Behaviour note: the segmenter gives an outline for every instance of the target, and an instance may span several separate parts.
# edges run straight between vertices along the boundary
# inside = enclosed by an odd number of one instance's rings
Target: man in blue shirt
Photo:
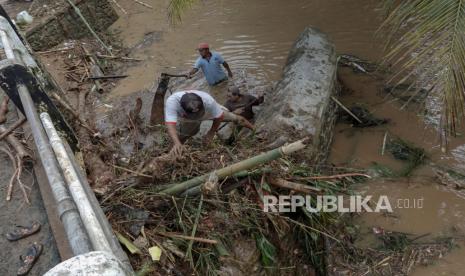
[[[198,49],[200,56],[196,61],[192,70],[188,73],[187,77],[190,78],[194,74],[201,68],[209,85],[212,86],[216,85],[228,79],[228,78],[221,67],[222,64],[227,71],[230,78],[234,77],[228,64],[219,53],[215,52],[210,52],[208,43],[201,43],[198,45]]]

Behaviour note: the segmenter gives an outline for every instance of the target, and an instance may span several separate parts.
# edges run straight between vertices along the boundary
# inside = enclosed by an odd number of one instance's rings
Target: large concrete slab
[[[282,78],[275,88],[271,95],[267,95],[264,106],[257,119],[257,125],[259,132],[266,133],[265,137],[269,140],[292,141],[304,136],[310,136],[313,140],[312,154],[311,159],[320,162],[325,161],[332,137],[332,132],[336,116],[336,107],[330,96],[336,95],[336,83],[337,59],[334,47],[325,34],[313,28],[306,28],[299,36],[291,49],[284,69]]]

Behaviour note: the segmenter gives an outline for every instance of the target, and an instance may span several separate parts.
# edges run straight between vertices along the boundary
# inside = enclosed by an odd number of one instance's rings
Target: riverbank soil
[[[167,155],[171,145],[162,125],[148,125],[152,100],[161,72],[183,73],[190,69],[197,56],[195,48],[199,42],[207,41],[224,56],[235,72],[245,69],[248,76],[233,79],[246,82],[250,89],[263,90],[279,81],[290,48],[297,37],[307,26],[315,26],[331,37],[338,53],[354,55],[370,61],[379,60],[382,47],[374,41],[373,36],[380,23],[377,0],[350,1],[326,0],[310,1],[200,1],[184,14],[183,21],[174,27],[170,25],[166,12],[168,1],[144,0],[145,5],[131,0],[117,0],[114,8],[120,16],[108,31],[99,34],[112,49],[111,55],[92,39],[67,41],[53,49],[36,53],[40,60],[62,88],[67,98],[57,101],[78,134],[88,177],[114,229],[122,237],[134,268],[148,275],[263,275],[267,274],[286,275],[348,275],[410,275],[434,275],[438,272],[459,276],[464,269],[458,260],[465,255],[462,249],[454,248],[462,243],[464,203],[460,190],[445,177],[442,168],[460,169],[460,154],[443,154],[437,142],[434,129],[426,126],[417,114],[420,105],[410,105],[402,112],[400,100],[383,93],[385,75],[356,73],[349,68],[339,68],[342,104],[351,108],[355,103],[362,106],[378,118],[390,120],[387,124],[366,128],[355,128],[353,123],[339,123],[336,127],[329,163],[325,166],[316,168],[307,162],[305,153],[300,153],[273,161],[248,174],[218,182],[211,177],[194,198],[160,195],[166,184],[182,182],[268,150],[269,141],[259,133],[242,135],[239,143],[226,145],[217,139],[211,147],[204,146],[198,138],[187,142],[188,151],[182,159],[174,160]],[[396,208],[392,214],[366,213],[352,216],[333,213],[309,213],[301,210],[290,215],[263,213],[263,195],[289,194],[289,190],[274,187],[277,178],[311,186],[316,191],[331,195],[357,193],[389,196],[392,201],[410,199],[412,205],[422,198],[423,208]],[[406,162],[396,160],[387,147],[381,155],[385,133],[387,142],[398,137],[426,150],[428,158],[405,175]],[[103,80],[98,84],[90,79],[94,62],[107,75],[128,75],[124,78]],[[460,152],[464,139],[454,139],[450,145],[451,152]],[[168,94],[181,87],[183,80],[172,81]],[[314,178],[349,173],[346,177]],[[150,254],[159,250],[162,255],[158,258]],[[366,173],[373,178],[364,182]],[[435,263],[422,269],[418,266]],[[295,139],[303,138],[295,132]]]
[[[36,242],[43,244],[43,251],[37,262],[31,270],[30,275],[41,275],[60,262],[60,258],[51,229],[39,188],[36,177],[30,162],[26,163],[20,178],[25,187],[30,204],[27,204],[24,199],[23,194],[17,182],[14,183],[11,200],[6,200],[11,177],[15,171],[15,167],[7,154],[2,151],[0,155],[0,246],[2,249],[0,252],[0,275],[16,275],[21,263],[20,256],[25,254],[29,246]],[[34,222],[38,222],[42,225],[39,232],[29,237],[17,241],[11,242],[6,239],[6,234],[17,229],[17,226],[29,226]],[[17,120],[15,113],[10,111],[8,115],[8,122],[3,126],[7,127]],[[12,149],[5,141],[0,141],[0,147],[6,149]],[[2,102],[4,97],[3,92],[0,96],[0,102]],[[14,106],[10,103],[10,109],[14,111]],[[17,133],[16,137],[21,137]]]

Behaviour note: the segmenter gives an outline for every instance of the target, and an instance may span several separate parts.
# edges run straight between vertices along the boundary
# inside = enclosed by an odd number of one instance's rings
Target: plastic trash
[[[17,14],[16,19],[16,23],[20,25],[27,25],[32,23],[33,21],[33,17],[26,11],[21,11],[21,12]]]

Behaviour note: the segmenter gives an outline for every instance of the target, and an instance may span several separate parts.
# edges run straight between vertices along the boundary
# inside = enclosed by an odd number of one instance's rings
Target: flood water
[[[377,61],[382,55],[382,46],[373,37],[380,23],[378,1],[364,0],[351,1],[343,0],[227,0],[209,0],[199,1],[184,15],[182,23],[175,27],[169,26],[166,12],[168,1],[143,0],[155,8],[151,9],[136,4],[131,0],[119,0],[120,5],[130,13],[121,17],[112,28],[120,33],[124,44],[132,48],[131,56],[146,60],[127,70],[129,77],[119,82],[110,97],[126,96],[151,87],[161,72],[181,73],[189,70],[197,56],[196,45],[200,42],[209,42],[212,48],[221,53],[234,69],[247,69],[258,85],[268,85],[279,80],[289,50],[299,33],[307,26],[313,26],[326,33],[334,43],[338,53],[349,53],[368,60]],[[441,153],[437,132],[423,123],[423,119],[418,116],[415,108],[400,110],[402,104],[386,97],[381,91],[383,83],[368,76],[362,76],[345,69],[340,72],[341,79],[352,92],[341,96],[343,103],[349,106],[355,103],[362,104],[377,116],[391,119],[389,125],[373,128],[355,129],[343,124],[337,124],[330,160],[334,165],[357,168],[368,168],[375,162],[388,166],[394,170],[400,170],[404,164],[396,160],[388,153],[381,155],[381,147],[385,133],[390,137],[398,136],[426,149],[431,159],[427,162],[461,168],[463,161],[465,138],[452,139],[448,153]],[[417,169],[413,177],[390,180],[371,180],[360,187],[360,192],[377,195],[384,194],[394,201],[402,198],[423,199],[423,209],[395,209],[392,218],[375,214],[362,215],[358,220],[363,232],[370,233],[371,227],[378,226],[394,231],[401,231],[419,235],[429,233],[431,237],[446,235],[463,235],[465,231],[465,197],[453,189],[439,184],[433,172],[433,166],[427,165]],[[414,275],[462,275],[465,270],[465,249],[456,249],[432,266],[416,269]]]

